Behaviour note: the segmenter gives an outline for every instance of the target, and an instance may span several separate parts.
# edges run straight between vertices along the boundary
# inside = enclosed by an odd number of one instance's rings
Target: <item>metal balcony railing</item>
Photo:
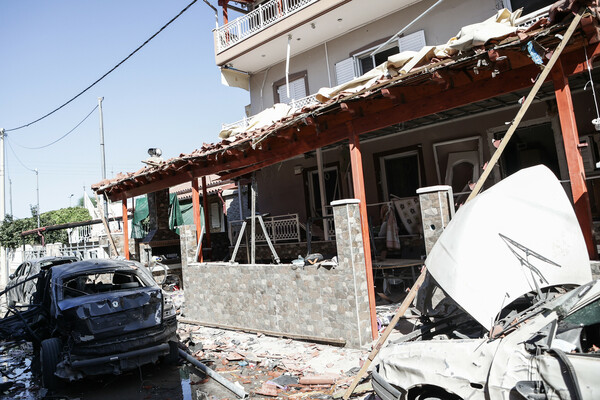
[[[539,20],[543,18],[548,18],[549,14],[549,10],[551,6],[547,6],[540,9],[529,14],[523,16],[519,18],[515,21],[515,26],[522,28],[526,28],[534,24]]]
[[[316,94],[299,99],[293,99],[288,103],[292,108],[296,109],[300,109],[306,106],[318,103],[316,98]],[[240,127],[244,128],[249,126],[252,122],[252,118],[255,116],[251,116],[235,122],[226,124],[222,124],[222,130],[239,128]]]
[[[276,243],[284,241],[291,241],[300,242],[300,225],[298,217],[298,214],[288,214],[286,215],[274,216],[270,217],[266,216],[263,217],[264,222],[267,232],[272,243]],[[239,220],[240,221],[231,221],[229,224],[230,243],[236,243],[243,221]],[[266,238],[258,222],[257,221],[256,238],[256,242],[265,242]]]
[[[251,12],[230,22],[222,27],[216,28],[216,38],[217,54],[233,46],[258,32],[309,5],[319,0],[271,0],[260,4]]]

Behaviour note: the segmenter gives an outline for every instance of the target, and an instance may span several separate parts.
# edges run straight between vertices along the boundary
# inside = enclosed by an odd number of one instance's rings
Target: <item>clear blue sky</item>
[[[221,123],[240,120],[249,99],[248,93],[241,89],[223,86],[215,63],[212,30],[215,26],[215,12],[200,0],[128,61],[85,94],[55,114],[30,127],[8,133],[5,149],[7,161],[6,210],[10,214],[9,177],[12,181],[12,212],[18,218],[30,216],[30,205],[36,204],[36,181],[33,169],[39,169],[40,208],[42,212],[68,207],[71,193],[73,205],[92,184],[101,181],[99,133],[99,117],[97,111],[76,130],[57,144],[38,150],[24,149],[50,143],[69,131],[89,113],[98,102],[98,97],[104,97],[103,104],[107,177],[140,169],[150,147],[160,147],[166,159],[193,151],[204,143],[216,142]],[[15,0],[0,2],[0,128],[9,129],[31,122],[57,107],[85,88],[119,62],[183,9],[192,0],[66,0],[58,1],[36,0]]]

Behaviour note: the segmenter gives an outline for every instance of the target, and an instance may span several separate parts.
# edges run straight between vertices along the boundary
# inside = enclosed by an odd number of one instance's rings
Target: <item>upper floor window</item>
[[[288,90],[288,85],[286,82],[285,78],[281,79],[273,84],[275,103],[283,103],[288,104],[293,100],[301,99],[308,96],[308,92],[307,75],[306,71],[292,74],[288,77],[289,82],[289,93]]]
[[[378,45],[356,52],[350,57],[335,64],[336,81],[338,85],[345,83],[367,72],[382,63],[386,61],[389,56],[405,51],[418,51],[426,45],[424,31],[422,30],[404,36],[395,41],[393,41],[373,55],[373,51],[377,49]]]
[[[522,15],[526,15],[552,4],[556,1],[552,0],[510,0],[510,8],[514,11],[520,8],[524,8],[523,9]]]

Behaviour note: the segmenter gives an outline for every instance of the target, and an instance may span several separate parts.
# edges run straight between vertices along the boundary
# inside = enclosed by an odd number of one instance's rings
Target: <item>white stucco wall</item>
[[[496,2],[492,0],[452,0],[443,2],[421,19],[405,33],[409,34],[421,30],[425,31],[426,44],[432,45],[445,43],[459,31],[462,26],[482,21],[493,15],[496,11]],[[334,87],[336,83],[334,64],[349,57],[351,53],[377,41],[386,40],[407,25],[432,5],[434,1],[421,1],[412,6],[385,17],[377,21],[355,29],[339,37],[330,39],[326,42],[331,80]],[[321,44],[300,54],[295,54],[292,40],[292,56],[290,60],[290,74],[306,71],[308,79],[308,94],[314,94],[322,87],[330,87],[327,68],[325,44]],[[252,75],[250,80],[251,116],[274,104],[273,83],[285,77],[285,61],[266,68]],[[282,47],[280,50],[284,56],[287,48]]]

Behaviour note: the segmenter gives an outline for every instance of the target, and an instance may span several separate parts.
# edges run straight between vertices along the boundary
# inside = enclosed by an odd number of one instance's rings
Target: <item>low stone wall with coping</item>
[[[355,201],[334,206],[337,248],[339,264],[333,268],[311,265],[300,267],[289,264],[262,264],[194,263],[195,231],[193,226],[184,226],[181,232],[182,242],[183,274],[185,294],[184,318],[209,325],[219,325],[275,333],[326,339],[345,340],[348,347],[359,347],[372,341],[367,286],[358,205]]]

